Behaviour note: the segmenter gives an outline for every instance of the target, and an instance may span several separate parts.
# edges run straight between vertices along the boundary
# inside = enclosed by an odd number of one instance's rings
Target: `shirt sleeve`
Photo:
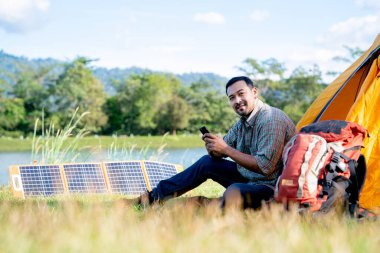
[[[237,140],[239,124],[241,122],[237,122],[228,132],[223,138],[224,140],[227,144],[229,146],[236,149],[237,144]]]
[[[258,136],[258,148],[256,153],[254,156],[257,162],[258,166],[264,175],[270,175],[276,168],[278,163],[281,158],[283,149],[285,144],[285,138],[287,129],[287,125],[284,121],[276,119],[269,119],[264,121],[259,128]]]

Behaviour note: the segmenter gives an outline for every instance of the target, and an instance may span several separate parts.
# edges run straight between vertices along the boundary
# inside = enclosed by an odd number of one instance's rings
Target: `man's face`
[[[230,86],[227,89],[227,95],[231,106],[237,114],[241,116],[248,117],[253,110],[256,102],[257,96],[257,90],[254,86],[252,89],[245,83],[246,82],[241,80],[234,83]]]

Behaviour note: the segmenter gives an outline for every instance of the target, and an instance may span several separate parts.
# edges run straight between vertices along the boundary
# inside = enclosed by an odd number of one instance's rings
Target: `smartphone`
[[[206,127],[204,126],[203,126],[199,129],[202,134],[210,133]]]

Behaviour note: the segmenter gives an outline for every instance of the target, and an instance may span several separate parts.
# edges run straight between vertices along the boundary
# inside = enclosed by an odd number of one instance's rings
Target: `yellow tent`
[[[362,125],[368,130],[371,136],[365,140],[365,147],[362,151],[366,158],[367,162],[367,173],[366,180],[360,198],[360,205],[364,207],[380,213],[380,140],[379,136],[380,124],[380,33],[370,48],[356,61],[329,85],[326,88],[316,99],[306,112],[297,125],[298,130],[305,125],[323,120],[335,119],[352,121]]]

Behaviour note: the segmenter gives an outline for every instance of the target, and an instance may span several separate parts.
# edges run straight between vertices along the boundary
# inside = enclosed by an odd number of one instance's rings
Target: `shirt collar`
[[[246,119],[243,117],[241,117],[241,118],[245,124],[247,124],[252,127],[255,120],[255,115],[257,115],[257,112],[262,108],[264,104],[260,99],[256,99],[256,102],[253,110],[247,119]]]

